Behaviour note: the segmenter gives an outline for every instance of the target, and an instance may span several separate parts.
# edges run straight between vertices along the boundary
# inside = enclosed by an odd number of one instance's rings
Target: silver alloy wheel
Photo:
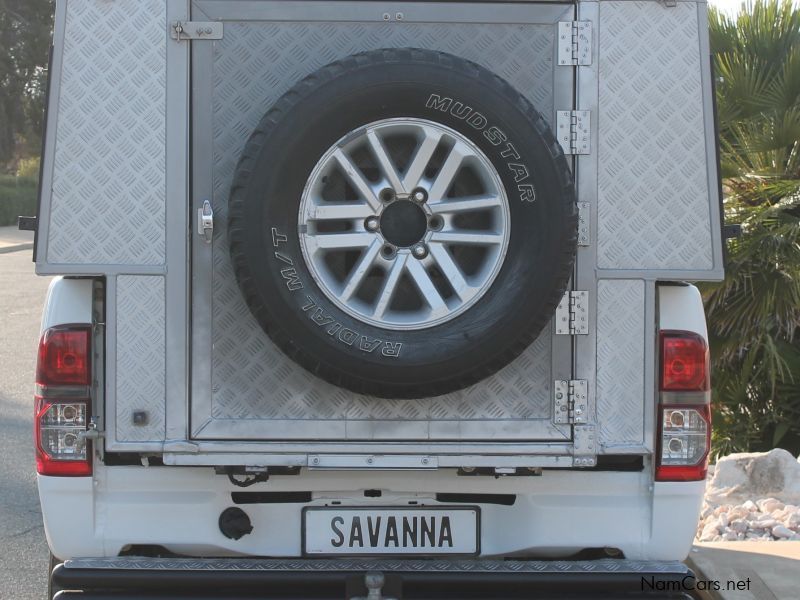
[[[298,225],[303,257],[317,285],[334,304],[355,318],[378,327],[413,330],[434,326],[454,318],[476,303],[491,286],[504,261],[510,234],[509,204],[498,173],[480,149],[461,133],[431,121],[414,118],[396,118],[373,122],[346,135],[325,152],[309,176],[300,203]]]

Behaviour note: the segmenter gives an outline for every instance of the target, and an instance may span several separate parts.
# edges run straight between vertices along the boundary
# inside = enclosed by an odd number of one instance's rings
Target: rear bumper
[[[220,513],[234,504],[232,493],[242,491],[208,468],[172,467],[96,467],[92,478],[38,477],[38,483],[46,534],[53,554],[62,558],[116,557],[129,545],[158,545],[177,555],[202,557],[221,556],[298,558],[302,556],[303,507],[332,505],[368,507],[415,505],[442,506],[436,494],[513,494],[513,506],[469,501],[481,509],[481,558],[511,557],[542,558],[568,557],[586,548],[618,547],[629,560],[682,560],[687,556],[695,533],[705,482],[653,483],[649,472],[609,472],[545,471],[541,477],[459,477],[454,471],[422,472],[304,472],[296,476],[274,476],[267,482],[247,488],[248,492],[310,492],[313,498],[310,502],[240,504],[254,526],[253,532],[237,540],[225,538],[218,526]],[[365,497],[365,490],[379,490],[380,497]]]
[[[231,600],[242,598],[296,599],[313,598],[319,600],[367,597],[366,574],[377,574],[382,581],[379,597],[412,600],[455,598],[487,599],[492,598],[619,598],[687,598],[693,573],[680,562],[614,560],[578,561],[309,559],[285,560],[263,559],[207,559],[118,557],[109,559],[81,559],[68,561],[53,571],[53,582],[62,588],[81,592],[61,592],[60,598],[124,599],[129,598],[225,598]]]

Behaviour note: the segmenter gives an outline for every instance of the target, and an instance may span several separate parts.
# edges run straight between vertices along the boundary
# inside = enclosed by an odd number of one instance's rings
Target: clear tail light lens
[[[82,325],[51,328],[44,332],[40,341],[37,367],[34,427],[37,467],[38,474],[53,476],[87,476],[92,474],[91,455],[91,446],[84,436],[88,426],[90,414],[90,405],[88,394],[91,377],[91,327]]]
[[[86,431],[88,420],[87,402],[74,400],[66,401],[54,401],[50,399],[36,398],[35,428],[36,444],[37,472],[44,475],[82,476],[91,475],[90,448],[82,433]]]
[[[705,339],[697,333],[684,331],[662,331],[660,339],[660,396],[657,421],[657,451],[655,477],[656,481],[701,481],[706,477],[711,434],[710,391],[710,366],[708,345]]]
[[[710,405],[688,406],[681,406],[660,407],[659,424],[660,437],[658,447],[658,460],[656,472],[656,481],[692,481],[705,479],[707,468],[707,460],[710,444]]]

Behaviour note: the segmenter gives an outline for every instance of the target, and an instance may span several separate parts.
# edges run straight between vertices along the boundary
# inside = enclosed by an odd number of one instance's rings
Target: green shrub
[[[37,176],[19,177],[11,175],[0,175],[0,226],[16,225],[18,215],[35,215],[37,210]]]
[[[39,174],[40,160],[39,155],[27,158],[21,159],[18,164],[16,173],[17,177],[30,178],[37,178]]]

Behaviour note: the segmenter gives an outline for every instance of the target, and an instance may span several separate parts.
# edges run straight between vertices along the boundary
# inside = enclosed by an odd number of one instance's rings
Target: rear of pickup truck
[[[218,585],[244,597],[267,590],[275,597],[418,598],[470,593],[476,598],[529,593],[534,589],[582,593],[601,582],[611,591],[681,591],[701,499],[710,440],[710,382],[707,332],[700,293],[684,281],[717,280],[724,275],[705,4],[697,2],[424,2],[220,0],[57,1],[35,257],[38,274],[55,276],[44,310],[34,404],[39,489],[48,542],[57,561],[53,584],[92,597],[215,592]]]
[[[658,455],[611,455],[590,469],[456,466],[422,469],[389,466],[387,456],[369,456],[361,468],[299,466],[232,469],[208,466],[169,466],[157,455],[128,456],[102,451],[102,438],[87,426],[92,410],[78,388],[99,358],[90,333],[99,327],[92,317],[97,287],[90,279],[58,279],[52,283],[44,316],[37,403],[38,484],[46,533],[53,555],[69,561],[56,570],[55,581],[65,589],[159,591],[198,589],[213,581],[238,594],[269,588],[279,597],[290,591],[323,597],[347,597],[344,590],[363,590],[365,572],[385,572],[387,594],[419,589],[424,594],[466,585],[477,594],[521,593],[553,584],[559,592],[603,589],[640,590],[644,576],[675,582],[687,576],[680,562],[690,548],[703,492],[708,439],[707,369],[706,334],[700,294],[693,286],[659,286],[658,297],[660,401],[649,407],[656,425]],[[673,392],[688,384],[699,389]]]

